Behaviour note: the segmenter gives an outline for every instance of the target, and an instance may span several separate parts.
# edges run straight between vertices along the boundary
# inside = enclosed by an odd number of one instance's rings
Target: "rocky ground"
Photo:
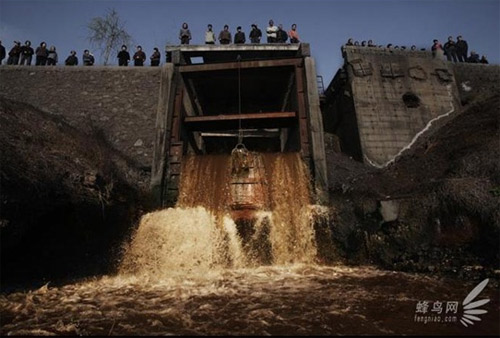
[[[438,128],[386,168],[381,170],[368,167],[332,150],[332,146],[327,146],[327,159],[330,170],[329,175],[331,200],[333,213],[331,227],[333,241],[340,257],[350,262],[373,262],[385,268],[408,271],[454,274],[464,277],[499,276],[500,190],[500,175],[499,164],[500,152],[499,117],[500,97],[498,94],[484,100],[468,104],[461,113],[445,125]],[[331,141],[334,137],[330,135],[327,139]]]

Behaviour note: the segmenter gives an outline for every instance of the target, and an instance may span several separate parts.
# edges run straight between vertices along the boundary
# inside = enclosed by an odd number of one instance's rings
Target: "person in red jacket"
[[[292,24],[291,29],[288,33],[290,40],[291,43],[300,43],[300,39],[298,34],[296,30],[297,26],[296,24]]]

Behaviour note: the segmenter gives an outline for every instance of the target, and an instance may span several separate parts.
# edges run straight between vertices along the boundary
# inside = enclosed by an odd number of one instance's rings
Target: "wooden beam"
[[[194,72],[216,71],[220,70],[237,69],[241,66],[241,69],[250,68],[274,67],[287,66],[297,66],[303,63],[303,58],[287,58],[289,59],[266,60],[252,61],[230,62],[206,64],[179,66],[178,69],[181,73]]]
[[[184,125],[190,130],[206,131],[215,130],[226,130],[230,129],[234,130],[239,128],[241,123],[241,128],[275,128],[289,126],[293,124],[296,119],[296,112],[268,112],[266,113],[234,114],[228,115],[216,115],[194,116],[188,116],[184,118]]]

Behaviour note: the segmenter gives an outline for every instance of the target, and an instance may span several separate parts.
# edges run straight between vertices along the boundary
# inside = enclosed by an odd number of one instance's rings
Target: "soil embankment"
[[[58,118],[25,104],[0,98],[1,187],[0,191],[1,207],[0,225],[2,262],[1,267],[2,289],[18,283],[40,283],[109,272],[120,250],[121,243],[139,217],[144,199],[140,188],[141,170],[134,169],[134,163],[112,149],[97,129],[92,136],[81,133]]]
[[[499,163],[500,153],[499,116],[500,98],[498,94],[486,99],[469,105],[458,115],[445,125],[432,132],[388,167],[382,170],[370,168],[332,151],[327,151],[327,158],[330,171],[330,191],[333,209],[332,236],[339,255],[350,262],[373,262],[386,268],[408,271],[453,273],[466,277],[470,274],[489,276],[499,269],[500,197],[500,176]]]

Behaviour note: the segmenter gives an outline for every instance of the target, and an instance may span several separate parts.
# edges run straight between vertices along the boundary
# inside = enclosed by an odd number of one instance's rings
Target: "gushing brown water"
[[[259,252],[243,249],[243,239],[238,232],[236,223],[231,219],[232,202],[246,198],[265,210],[254,210],[252,222],[245,222],[244,227],[253,227],[244,231],[255,234],[251,237],[252,246],[262,246],[262,242],[268,242],[271,255],[271,262],[275,264],[312,263],[316,256],[308,171],[298,153],[278,154],[266,154],[250,153],[248,162],[251,167],[246,174],[241,174],[242,170],[234,170],[230,155],[210,155],[189,157],[183,162],[178,203],[176,207],[148,214],[144,216],[130,246],[127,250],[120,271],[125,274],[142,274],[161,278],[177,273],[205,273],[209,270],[255,266],[258,261]],[[253,183],[241,186],[242,175],[246,175]],[[248,195],[253,193],[259,196],[234,196],[235,193]],[[240,175],[237,180],[233,179],[235,171]],[[236,180],[239,184],[236,188],[232,186]]]
[[[180,199],[177,207],[145,215],[127,251],[118,275],[82,281],[58,287],[45,286],[37,290],[0,295],[0,335],[272,335],[407,334],[498,335],[498,286],[485,291],[484,296],[492,299],[490,310],[476,326],[465,330],[459,322],[422,324],[414,321],[416,303],[425,300],[461,300],[475,284],[464,285],[461,281],[438,279],[420,275],[378,270],[371,267],[321,266],[313,264],[316,254],[314,231],[310,219],[318,208],[311,207],[307,173],[297,154],[255,155],[262,166],[261,185],[267,192],[258,205],[263,207],[254,213],[253,228],[245,242],[237,230],[237,224],[228,216],[232,211],[230,159],[226,156],[212,156],[188,159],[184,164]],[[260,266],[253,256],[259,250],[247,250],[252,244],[261,244],[268,249],[272,265]]]

